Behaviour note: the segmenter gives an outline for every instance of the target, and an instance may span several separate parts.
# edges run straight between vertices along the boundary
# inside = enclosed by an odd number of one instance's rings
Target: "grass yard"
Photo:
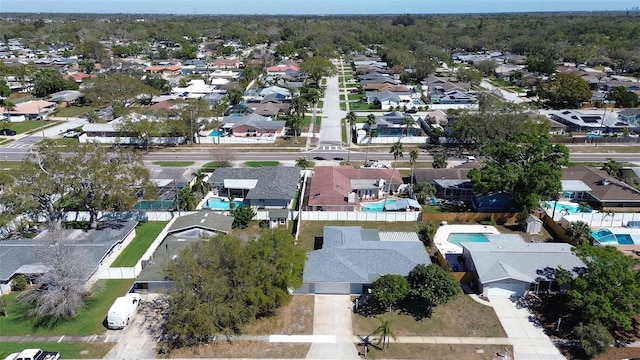
[[[47,121],[41,121],[30,120],[22,122],[10,123],[8,127],[9,128],[16,131],[19,134],[43,127],[47,127],[57,125],[59,122]]]
[[[156,161],[151,164],[166,167],[186,167],[190,166],[194,164],[194,161]]]
[[[21,169],[24,165],[23,161],[0,161],[0,170],[14,170]]]
[[[70,106],[72,107],[67,107],[57,108],[54,114],[54,116],[61,117],[77,117],[83,115],[92,110],[95,110],[95,108],[90,106]]]
[[[51,141],[57,146],[67,146],[77,144],[79,144],[79,140],[76,138],[62,138],[58,139],[49,139],[49,141]]]
[[[369,334],[381,324],[377,317],[392,321],[392,331],[398,336],[449,336],[472,337],[507,337],[495,313],[493,308],[478,303],[466,295],[461,294],[459,298],[444,305],[435,307],[431,318],[425,318],[421,320],[416,320],[410,315],[401,314],[397,311],[387,312],[376,317],[372,316],[367,317],[357,314],[353,314],[353,330],[354,334],[364,335]]]
[[[496,353],[504,353],[505,346],[497,345],[463,345],[459,344],[451,345],[421,344],[396,344],[392,343],[388,348],[383,351],[370,347],[367,356],[368,359],[420,359],[457,360],[492,360],[497,359]],[[506,346],[509,350],[509,354],[513,354],[513,350],[511,346]],[[363,351],[362,347],[358,346],[358,350],[361,354]]]
[[[324,226],[361,226],[366,229],[382,229],[386,232],[402,231],[407,232],[417,232],[423,224],[419,222],[377,222],[367,221],[363,222],[343,221],[306,221],[301,224],[301,228],[299,236],[299,245],[308,251],[313,250],[315,238],[324,236],[323,235]]]
[[[286,306],[278,310],[275,316],[261,319],[242,328],[242,333],[246,334],[257,335],[285,334],[290,335],[309,335],[313,334],[314,297],[307,295],[294,295],[291,302]]]
[[[82,335],[103,334],[106,329],[103,324],[108,310],[116,298],[127,293],[133,284],[133,280],[100,280],[92,287],[93,295],[85,301],[85,306],[79,310],[76,318],[53,323],[39,324],[29,313],[28,307],[15,301],[17,294],[13,293],[1,297],[7,305],[8,317],[0,317],[0,336],[30,335],[35,336],[45,335],[49,336],[68,335]]]
[[[217,161],[212,161],[207,163],[202,166],[202,169],[206,171],[213,170],[214,170],[221,167],[226,167],[222,165],[224,165]]]
[[[188,347],[171,351],[170,355],[163,357],[166,358],[254,358],[259,355],[260,359],[304,359],[310,349],[310,344],[280,343],[274,343],[247,341],[240,341],[230,342],[222,340],[216,342],[196,347]],[[161,354],[156,358],[163,358]]]
[[[38,348],[47,351],[55,351],[59,352],[62,359],[101,359],[108,353],[115,344],[116,343],[89,343],[85,342],[81,343],[59,342],[52,343],[32,342],[24,343],[8,342],[0,343],[0,358],[4,358],[10,354],[24,350],[26,348]]]
[[[273,166],[279,166],[280,162],[278,161],[248,161],[244,163],[246,166],[255,168]]]
[[[165,227],[168,222],[148,222],[139,224],[136,228],[136,235],[130,244],[129,244],[112,264],[111,267],[131,267],[135,266],[142,256],[148,249],[151,244]]]

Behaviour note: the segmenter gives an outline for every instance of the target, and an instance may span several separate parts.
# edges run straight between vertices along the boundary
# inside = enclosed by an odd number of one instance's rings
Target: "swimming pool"
[[[219,136],[224,137],[225,135],[225,133],[221,131],[217,130],[212,130],[209,134],[208,136],[213,137],[215,137]]]
[[[361,206],[361,211],[370,212],[381,212],[384,210],[384,206],[385,202],[383,199],[382,201],[374,202],[363,204]],[[386,200],[387,205],[388,204],[392,204],[396,202],[398,200],[394,199],[390,199]]]
[[[631,245],[635,245],[636,243],[632,235],[630,234],[618,233],[614,233],[608,229],[592,230],[591,234],[595,241],[601,244],[608,244]],[[640,241],[637,242],[640,244]]]
[[[555,213],[565,213],[569,214],[582,213],[591,213],[592,209],[587,205],[582,206],[582,207],[578,204],[574,203],[562,202],[548,201],[544,203],[544,207],[549,210],[553,211],[555,205]]]
[[[201,207],[205,209],[222,210],[230,210],[230,202],[227,198],[212,197],[207,200]],[[233,200],[234,204],[235,204],[234,208],[244,205],[243,201],[237,200]]]
[[[447,241],[461,248],[460,242],[474,242],[478,243],[485,242],[489,242],[488,238],[484,234],[480,233],[450,233]]]

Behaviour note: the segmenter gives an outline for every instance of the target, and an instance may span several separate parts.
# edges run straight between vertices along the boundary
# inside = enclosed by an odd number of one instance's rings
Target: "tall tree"
[[[33,88],[32,92],[35,96],[39,97],[43,97],[59,91],[71,88],[70,83],[64,80],[61,73],[55,70],[49,69],[42,69],[33,76]]]
[[[638,106],[639,100],[639,96],[634,92],[628,91],[625,87],[621,86],[619,87],[613,87],[607,96],[607,100],[611,101],[615,101],[618,106],[625,108],[634,108]]]
[[[311,82],[316,84],[316,87],[319,87],[321,77],[333,76],[337,71],[337,69],[330,60],[325,57],[321,56],[313,56],[306,59],[300,66],[300,70],[305,73],[306,73]]]
[[[390,309],[409,294],[410,288],[406,278],[404,276],[395,274],[388,274],[380,277],[372,283],[371,294],[374,299],[382,304],[387,308]]]
[[[448,166],[447,159],[447,155],[444,151],[440,151],[433,154],[433,158],[432,167],[435,168],[445,168]]]
[[[410,159],[409,161],[411,165],[412,169],[411,181],[411,185],[413,185],[414,178],[415,174],[415,163],[416,165],[418,159],[419,153],[418,151],[414,149],[409,154]]]
[[[588,82],[577,75],[562,73],[558,73],[541,82],[538,91],[540,99],[546,100],[551,107],[560,108],[573,108],[580,107],[585,102],[589,101],[592,95]]]
[[[355,124],[356,124],[357,117],[355,113],[356,112],[351,111],[346,115],[346,120],[348,127],[347,135],[348,149],[347,165],[351,164],[350,163],[350,153],[351,145],[353,141],[352,136],[353,138]]]
[[[140,97],[149,98],[160,93],[158,90],[146,84],[139,78],[122,73],[117,73],[113,74],[103,74],[94,79],[89,85],[85,91],[85,95],[88,100],[96,104],[118,106],[124,109],[136,103]]]
[[[428,316],[431,316],[434,306],[446,304],[448,302],[457,298],[461,291],[460,285],[450,273],[442,269],[440,266],[433,264],[426,266],[423,264],[419,264],[411,270],[407,277],[409,285],[413,294],[419,297],[424,302]]]
[[[206,180],[208,175],[200,169],[198,171],[191,174],[193,178],[193,182],[191,184],[191,190],[199,193],[203,196],[207,194],[211,190],[211,186]]]
[[[415,124],[415,120],[409,116],[407,116],[402,119],[400,125],[405,127],[404,133],[406,137],[410,136],[410,129],[411,131],[411,135],[413,135],[413,127]]]
[[[307,157],[304,157],[296,159],[296,166],[297,166],[305,170],[310,167],[312,166],[312,162],[307,159],[305,158]]]
[[[620,179],[622,176],[622,165],[621,163],[610,158],[608,158],[606,163],[603,164],[602,169],[602,170],[606,171],[608,175],[612,176],[617,179]]]
[[[375,123],[375,115],[371,114],[368,114],[366,118],[367,132],[368,132],[367,137],[368,142],[367,143],[365,158],[365,165],[368,161],[368,157],[369,149],[371,142],[372,138],[372,128]]]
[[[599,323],[603,325],[611,332],[622,329],[628,331],[633,330],[634,318],[640,310],[640,260],[624,254],[614,247],[609,246],[599,247],[586,245],[577,247],[573,251],[587,267],[583,269],[559,269],[557,278],[560,284],[568,288],[567,294],[571,308],[586,324]]]

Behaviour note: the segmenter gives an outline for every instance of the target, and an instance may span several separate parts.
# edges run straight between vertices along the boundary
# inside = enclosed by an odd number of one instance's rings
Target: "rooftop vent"
[[[602,185],[606,185],[605,186],[610,184],[610,180],[607,178],[603,178],[601,182],[602,182]]]

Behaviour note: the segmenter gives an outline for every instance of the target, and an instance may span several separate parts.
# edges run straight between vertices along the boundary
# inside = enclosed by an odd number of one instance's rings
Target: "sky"
[[[196,14],[200,15],[213,14],[313,14],[321,15],[338,14],[403,14],[485,13],[508,12],[603,11],[622,11],[640,6],[640,0],[461,0],[260,0],[103,0],[0,0],[0,13],[129,13],[152,14]]]

